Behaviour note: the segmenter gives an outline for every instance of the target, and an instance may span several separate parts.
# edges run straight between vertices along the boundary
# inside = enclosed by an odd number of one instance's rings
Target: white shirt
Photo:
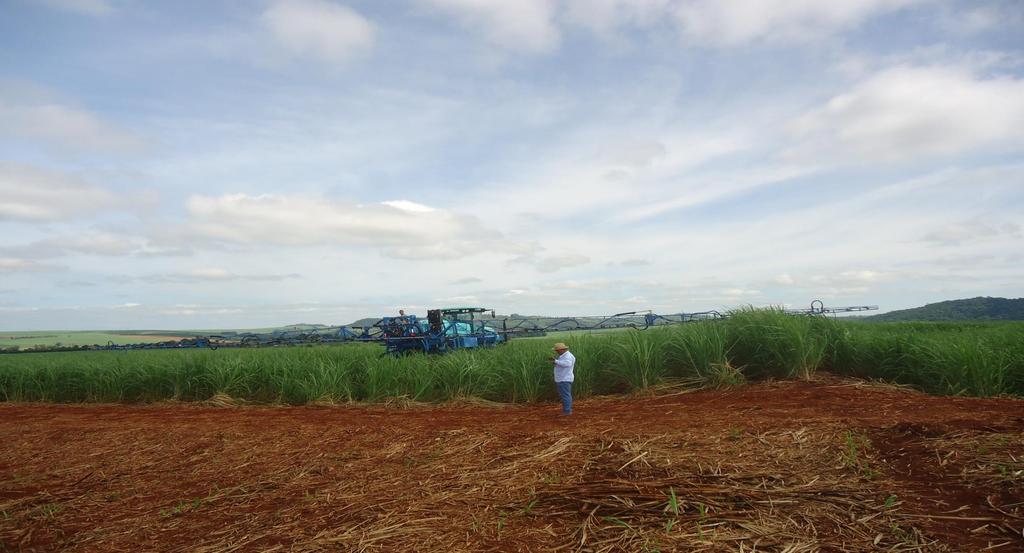
[[[574,382],[574,376],[573,371],[575,362],[575,358],[571,352],[565,351],[554,360],[554,382]]]

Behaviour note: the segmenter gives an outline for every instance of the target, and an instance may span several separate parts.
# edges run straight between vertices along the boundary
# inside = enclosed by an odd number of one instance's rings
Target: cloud
[[[0,162],[0,221],[11,220],[34,222],[52,222],[119,207],[123,202],[109,190],[93,185],[73,176],[20,164]]]
[[[763,297],[762,291],[735,283],[715,280],[680,282],[666,282],[655,279],[611,279],[598,277],[579,280],[568,280],[541,282],[536,287],[510,290],[501,294],[506,300],[520,304],[530,302],[546,306],[545,311],[563,314],[581,314],[578,310],[581,305],[589,314],[621,312],[627,308],[650,308],[658,313],[693,312],[708,309],[739,305]],[[536,312],[532,309],[519,311]]]
[[[484,252],[523,254],[532,250],[529,246],[504,239],[500,233],[483,227],[478,219],[404,200],[365,205],[319,199],[268,195],[256,196],[236,194],[217,197],[192,196],[186,204],[191,217],[188,224],[193,234],[215,241],[240,244],[258,244],[292,246],[331,245],[377,247],[384,255],[402,259],[453,259]]]
[[[539,272],[546,273],[550,273],[558,271],[562,269],[584,265],[590,263],[590,258],[584,255],[571,253],[563,253],[556,255],[543,255],[531,254],[519,256],[511,260],[510,263],[517,264],[526,264],[535,267]]]
[[[59,288],[69,289],[86,288],[94,288],[98,286],[95,282],[80,280],[75,280],[73,281],[63,282],[56,285]]]
[[[773,283],[780,285],[794,285],[796,282],[794,278],[788,273],[784,273],[779,275],[778,275],[773,279]]]
[[[481,283],[484,281],[480,278],[474,277],[466,277],[462,278],[456,280],[451,283],[453,284],[460,285]]]
[[[381,204],[405,211],[416,213],[429,213],[436,210],[432,207],[406,200],[395,200],[391,201],[387,201],[381,202]]]
[[[66,235],[39,240],[20,246],[0,247],[0,253],[15,254],[21,257],[30,258],[49,258],[72,254],[79,254],[105,256],[121,256],[131,254],[144,249],[144,241],[137,238],[127,237],[100,231],[89,230],[70,235]]]
[[[82,14],[92,16],[106,16],[114,13],[114,8],[109,0],[38,0],[43,4],[57,10]]]
[[[420,3],[451,16],[462,26],[481,35],[493,45],[510,50],[537,53],[547,52],[556,48],[561,40],[561,32],[555,21],[556,5],[552,0],[419,0]]]
[[[565,0],[565,19],[602,35],[612,34],[623,28],[649,28],[665,25],[672,26],[688,43],[718,47],[733,47],[755,42],[797,43],[820,39],[857,26],[871,17],[901,9],[920,2],[916,0],[835,0],[827,2],[806,0]]]
[[[778,275],[771,280],[771,284],[778,286],[808,291],[816,297],[833,297],[866,294],[874,286],[889,279],[893,276],[876,270],[861,269],[840,271],[834,274],[824,274],[816,273],[795,277],[787,273]]]
[[[956,5],[943,8],[938,17],[938,23],[942,30],[953,35],[965,35],[996,32],[1002,28],[1016,32],[1024,21],[1024,13],[1019,2],[1011,0],[986,4],[979,2],[972,6],[968,5],[956,10]]]
[[[44,263],[35,260],[18,258],[4,257],[0,257],[0,273],[29,272],[46,272],[66,270],[66,267]]]
[[[650,261],[646,259],[633,258],[620,261],[613,261],[606,264],[610,267],[640,267],[652,265]]]
[[[998,27],[1006,14],[1002,13],[993,6],[983,6],[969,10],[959,15],[959,20],[958,24],[952,24],[946,27],[955,32],[972,33],[983,32]]]
[[[666,16],[670,13],[675,3],[670,0],[565,0],[565,17],[569,22],[581,25],[600,34],[611,34],[621,27],[649,27],[663,22]]]
[[[827,156],[864,161],[898,162],[930,157],[957,155],[985,148],[1001,151],[1020,150],[1024,140],[1024,80],[1011,77],[982,78],[963,67],[910,67],[902,66],[881,71],[854,87],[851,91],[834,97],[824,105],[800,116],[792,125],[792,131],[801,143],[786,154],[798,158],[819,158]]]
[[[969,254],[967,255],[954,255],[938,257],[928,261],[929,264],[944,267],[967,268],[975,267],[985,265],[997,265],[1001,262],[997,255],[989,254]]]
[[[167,316],[173,316],[173,315],[194,317],[199,316],[209,317],[210,316],[222,315],[243,314],[247,310],[237,307],[226,307],[204,306],[196,304],[183,304],[170,307],[165,307],[156,309],[156,314]]]
[[[37,87],[14,85],[0,82],[0,136],[7,135],[15,138],[34,141],[60,153],[105,153],[123,155],[133,155],[144,153],[148,146],[147,142],[137,134],[118,125],[110,122],[87,110],[67,105],[56,99],[46,91]]]
[[[1022,225],[1007,221],[996,221],[977,218],[970,220],[945,224],[925,234],[922,241],[936,245],[958,245],[962,243],[972,243],[981,240],[996,238],[1003,238],[1022,239]]]
[[[67,237],[49,242],[55,247],[60,247],[69,252],[91,255],[110,256],[119,256],[131,254],[142,249],[143,245],[139,239],[130,238],[104,232],[94,231],[77,234],[72,237]]]
[[[667,158],[669,152],[665,144],[657,140],[632,140],[614,142],[603,145],[602,157],[606,159],[610,165],[623,169],[641,169],[652,166],[658,162]]]
[[[622,210],[613,217],[618,221],[631,222],[647,219],[683,209],[691,208],[732,198],[762,187],[770,186],[803,176],[814,171],[815,167],[808,165],[786,164],[768,164],[746,169],[736,169],[725,171],[711,171],[689,175],[682,175],[674,181],[668,196],[646,204]]]
[[[372,48],[376,32],[372,23],[349,7],[325,0],[274,0],[262,14],[262,21],[280,45],[293,56],[306,57],[332,64],[344,63],[364,54]]]
[[[139,279],[143,281],[153,283],[191,283],[214,282],[249,281],[278,282],[291,279],[299,279],[303,277],[297,273],[281,274],[249,275],[239,275],[222,268],[205,268],[186,272],[148,275]]]
[[[742,298],[759,296],[762,294],[760,290],[739,288],[728,288],[720,291],[720,293],[723,297],[732,298],[735,302]]]
[[[858,25],[872,16],[900,9],[915,3],[917,0],[833,0],[826,2],[811,0],[694,0],[672,3],[671,11],[685,37],[692,42],[724,47],[759,41],[801,42],[821,38]]]
[[[479,305],[481,302],[479,297],[475,295],[457,295],[459,296],[454,296],[435,298],[432,301],[436,304],[443,304],[454,305],[458,304],[463,305],[469,304],[470,305]]]
[[[648,218],[672,210],[704,203],[732,195],[742,189],[760,185],[784,171],[787,177],[794,174],[784,167],[775,172],[763,167],[739,177],[734,170],[725,175],[705,167],[733,156],[748,154],[752,147],[750,138],[741,133],[712,130],[703,133],[654,130],[643,133],[636,122],[623,121],[616,125],[609,123],[587,127],[579,141],[560,146],[528,169],[511,177],[509,181],[498,181],[474,191],[471,199],[478,202],[475,212],[500,203],[506,212],[521,217],[519,223],[531,226],[556,223],[571,216],[583,214],[590,218],[597,210],[609,210],[611,218],[617,222]]]
[[[828,2],[808,0],[521,0],[514,2],[499,0],[419,0],[419,2],[453,17],[463,26],[482,35],[490,43],[509,50],[539,53],[551,51],[560,44],[565,24],[583,27],[602,36],[614,35],[623,29],[649,29],[665,26],[675,29],[686,42],[715,47],[734,47],[753,42],[770,42],[797,43],[820,39],[857,26],[870,18],[930,0],[835,0]]]

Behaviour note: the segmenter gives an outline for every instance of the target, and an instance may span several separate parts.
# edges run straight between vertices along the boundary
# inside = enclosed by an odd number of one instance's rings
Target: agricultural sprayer
[[[169,349],[239,347],[274,347],[316,344],[381,343],[388,354],[396,355],[416,352],[441,353],[464,349],[493,347],[518,337],[542,336],[549,332],[564,331],[587,331],[630,328],[644,330],[654,327],[728,318],[728,314],[717,311],[688,312],[657,314],[650,310],[624,312],[606,316],[553,317],[537,316],[497,316],[493,310],[480,307],[453,307],[428,310],[424,319],[416,315],[385,316],[368,326],[327,326],[308,329],[285,329],[264,333],[234,332],[153,343],[116,344],[86,346],[77,349],[99,350]],[[826,307],[820,300],[814,300],[807,309],[785,309],[785,313],[795,316],[821,316],[849,312],[877,310],[877,306]],[[29,351],[46,351],[41,348]]]

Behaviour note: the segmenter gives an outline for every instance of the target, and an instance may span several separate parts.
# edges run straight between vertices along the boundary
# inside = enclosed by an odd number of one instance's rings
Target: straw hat
[[[554,350],[556,351],[567,350],[568,348],[564,343],[560,342],[554,344],[553,349]]]

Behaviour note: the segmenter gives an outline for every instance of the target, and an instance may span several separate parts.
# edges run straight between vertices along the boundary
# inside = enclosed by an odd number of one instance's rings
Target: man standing
[[[556,353],[556,356],[550,358],[554,366],[554,379],[563,408],[561,415],[566,416],[572,414],[572,397],[571,390],[574,379],[574,371],[575,358],[564,343],[559,342],[554,345],[553,349]]]

